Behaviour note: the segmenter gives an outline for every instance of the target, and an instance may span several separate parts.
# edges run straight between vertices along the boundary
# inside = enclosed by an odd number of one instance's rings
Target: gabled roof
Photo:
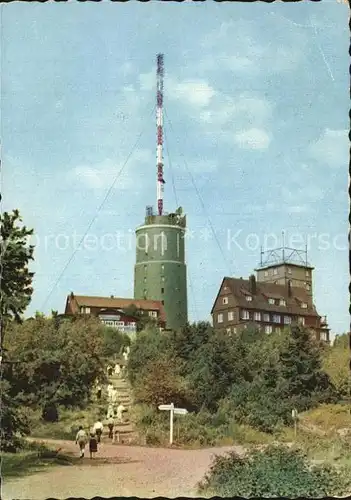
[[[221,289],[224,283],[228,286],[231,293],[236,299],[238,306],[247,309],[252,309],[264,311],[278,312],[282,313],[286,312],[294,315],[307,316],[319,316],[314,305],[311,302],[310,296],[304,288],[300,287],[291,287],[292,294],[289,298],[288,289],[285,285],[281,285],[256,281],[256,293],[251,295],[252,301],[247,301],[245,297],[249,293],[249,280],[226,277],[222,279],[222,283],[211,311],[212,313]],[[268,298],[281,299],[285,299],[286,305],[284,306],[268,304]],[[304,302],[308,305],[306,309],[301,308],[301,302]]]
[[[163,321],[165,321],[165,313],[163,305],[161,301],[147,300],[140,299],[140,300],[130,298],[110,297],[87,296],[70,294],[67,298],[66,310],[69,301],[71,301],[72,310],[78,313],[78,308],[83,307],[122,309],[128,308],[130,306],[134,305],[139,309],[150,311],[152,310],[159,311],[159,318]]]

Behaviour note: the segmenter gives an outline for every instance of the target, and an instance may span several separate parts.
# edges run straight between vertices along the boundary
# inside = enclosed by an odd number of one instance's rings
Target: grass
[[[81,410],[71,410],[59,408],[59,421],[54,423],[48,423],[43,421],[39,412],[32,412],[30,418],[31,436],[39,438],[58,439],[70,440],[74,439],[80,425],[82,425],[85,430],[89,431],[92,426],[98,417],[105,416],[107,405],[93,403],[87,409]]]
[[[322,405],[301,415],[301,419],[302,423],[313,428],[314,427],[332,438],[340,429],[349,429],[351,424],[350,405],[333,404],[335,405],[328,404],[330,405]]]
[[[1,453],[1,477],[21,477],[25,475],[35,473],[43,470],[50,466],[55,466],[72,465],[77,461],[77,457],[72,457],[66,454],[57,453],[52,453],[53,449],[38,443],[33,442],[25,446],[27,448],[17,453]]]

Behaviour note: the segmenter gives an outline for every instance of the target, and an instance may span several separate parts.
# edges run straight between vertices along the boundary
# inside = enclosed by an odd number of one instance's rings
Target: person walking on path
[[[108,425],[109,433],[108,437],[111,439],[113,439],[113,433],[114,423],[114,419],[112,415],[111,415],[108,421]]]
[[[90,459],[94,458],[95,454],[98,450],[98,444],[97,438],[96,438],[94,433],[92,433],[90,434],[89,445]]]
[[[101,421],[99,420],[94,424],[93,429],[94,433],[96,434],[97,442],[100,443],[101,441],[101,437],[103,430],[103,425]]]
[[[118,422],[123,423],[123,412],[124,412],[126,408],[124,407],[122,403],[120,403],[117,408],[117,418]]]
[[[82,458],[84,457],[85,447],[87,443],[87,435],[85,431],[82,426],[80,426],[76,436],[76,444],[78,444],[80,449],[80,458]]]

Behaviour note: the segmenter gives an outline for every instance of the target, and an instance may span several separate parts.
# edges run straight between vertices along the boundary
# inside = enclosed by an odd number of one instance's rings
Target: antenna
[[[164,184],[165,182],[163,178],[163,150],[162,152],[163,144],[163,87],[164,65],[164,58],[163,54],[157,54],[157,106],[156,110],[157,130],[157,200],[158,212],[161,217],[163,210],[163,202]]]

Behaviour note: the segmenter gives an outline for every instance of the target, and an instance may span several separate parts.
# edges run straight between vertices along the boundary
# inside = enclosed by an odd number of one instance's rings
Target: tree
[[[15,450],[19,443],[16,435],[17,431],[25,433],[29,429],[26,420],[11,393],[13,388],[12,381],[12,364],[8,364],[7,353],[4,349],[5,329],[11,320],[20,321],[23,313],[30,302],[33,290],[32,286],[33,273],[29,272],[28,265],[33,259],[34,247],[27,244],[27,238],[34,233],[21,224],[22,220],[17,209],[10,214],[5,211],[0,217],[0,354],[1,384],[1,406],[0,424],[1,432],[1,450]]]
[[[174,351],[170,338],[167,332],[161,332],[156,328],[150,325],[145,330],[138,332],[135,340],[131,346],[128,362],[128,375],[130,382],[134,385],[138,379],[142,378],[147,366],[151,363],[155,362],[162,356],[168,355],[170,357],[173,355]]]
[[[136,380],[134,387],[134,393],[137,401],[151,405],[156,407],[160,404],[168,404],[172,402],[177,406],[189,406],[188,397],[189,391],[185,380],[182,376],[180,367],[174,359],[170,358],[166,355],[161,355],[160,358],[148,362],[144,369],[142,377]]]
[[[348,333],[336,338],[333,346],[329,346],[323,353],[322,362],[323,370],[327,373],[336,389],[339,398],[347,398],[350,392],[350,375],[349,366],[350,352],[348,346]]]
[[[11,341],[7,341],[9,358],[20,361],[13,366],[13,381],[10,394],[26,405],[44,408],[50,404],[69,406],[83,406],[89,401],[92,387],[96,379],[104,380],[105,374],[103,355],[104,327],[97,318],[84,316],[70,320],[65,320],[57,324],[55,318],[38,317],[20,324],[11,324]]]
[[[19,225],[23,222],[17,209],[10,214],[6,212],[0,216],[0,234],[1,238],[0,261],[1,274],[0,289],[0,319],[1,337],[0,348],[3,348],[5,325],[10,319],[21,320],[21,315],[29,304],[33,293],[32,284],[34,273],[29,272],[28,266],[30,261],[33,260],[34,246],[27,244],[27,237],[33,234],[33,230]]]

